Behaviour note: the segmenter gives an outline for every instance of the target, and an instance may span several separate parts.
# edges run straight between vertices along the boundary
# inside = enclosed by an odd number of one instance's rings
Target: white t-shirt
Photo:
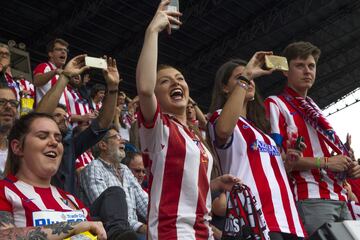
[[[0,150],[0,176],[4,173],[6,160],[7,158],[8,153],[8,149],[4,150]]]

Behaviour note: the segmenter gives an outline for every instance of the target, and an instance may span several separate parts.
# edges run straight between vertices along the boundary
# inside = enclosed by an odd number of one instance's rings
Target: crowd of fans
[[[235,185],[243,184],[249,187],[258,206],[261,229],[260,239],[306,239],[326,222],[357,219],[360,207],[358,201],[360,194],[360,167],[351,148],[351,136],[343,144],[314,101],[307,96],[316,78],[316,66],[320,56],[320,49],[308,42],[294,42],[285,47],[282,55],[287,58],[289,70],[283,72],[288,84],[279,95],[269,97],[263,101],[256,89],[256,78],[271,74],[275,70],[264,68],[265,57],[273,52],[256,52],[250,60],[232,59],[221,66],[214,77],[213,95],[208,114],[204,114],[189,94],[189,88],[182,73],[176,67],[157,64],[158,34],[166,29],[171,33],[171,25],[180,25],[180,13],[165,10],[169,1],[162,1],[146,31],[136,73],[137,96],[132,99],[121,90],[121,78],[114,58],[106,57],[107,69],[103,70],[104,84],[92,83],[89,67],[85,65],[85,55],[80,55],[68,60],[69,43],[57,37],[47,45],[48,59],[34,68],[32,81],[11,74],[11,53],[8,45],[0,44],[0,180],[0,239],[62,239],[87,231],[103,239],[224,239],[224,234],[240,234],[229,220],[229,193]]]

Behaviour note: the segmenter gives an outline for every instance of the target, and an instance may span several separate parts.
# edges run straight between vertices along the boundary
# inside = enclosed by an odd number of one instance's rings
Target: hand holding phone
[[[167,10],[170,11],[179,12],[179,1],[177,0],[171,0],[168,6],[167,5]],[[171,24],[171,29],[172,29],[176,30],[180,28],[179,25],[173,24]]]
[[[90,57],[86,56],[85,59],[85,65],[90,67],[102,69],[106,69],[108,68],[107,63],[105,59],[101,58]]]

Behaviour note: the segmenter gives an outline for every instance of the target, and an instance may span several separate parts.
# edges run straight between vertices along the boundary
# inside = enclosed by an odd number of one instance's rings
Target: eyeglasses
[[[17,108],[19,105],[19,101],[15,100],[10,100],[2,98],[0,98],[0,106],[6,106],[7,103],[9,103],[11,107]]]
[[[131,168],[132,171],[138,174],[141,173],[146,174],[146,169],[139,169]]]
[[[10,57],[10,52],[8,52],[0,51],[0,55],[6,57]]]
[[[106,140],[112,138],[116,138],[120,140],[122,139],[120,134],[116,134],[106,137],[105,138]]]
[[[66,48],[55,48],[52,50],[57,51],[61,51],[59,52],[64,51],[66,51],[64,52],[69,53],[69,50]]]

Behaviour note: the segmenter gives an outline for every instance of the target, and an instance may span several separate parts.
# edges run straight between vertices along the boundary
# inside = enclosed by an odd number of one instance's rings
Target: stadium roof
[[[180,8],[183,13],[183,26],[169,37],[166,33],[161,34],[159,44],[159,62],[173,65],[182,69],[185,74],[191,90],[191,95],[205,110],[210,102],[214,74],[221,64],[231,58],[249,59],[256,50],[271,50],[278,55],[289,42],[301,40],[309,41],[321,48],[322,52],[319,63],[316,83],[309,94],[318,102],[320,107],[325,107],[356,88],[360,86],[360,1],[356,0],[226,0],[180,0]],[[27,1],[26,0],[2,1],[2,13],[0,17],[0,42],[6,42],[11,39],[25,43],[30,54],[32,67],[47,59],[45,47],[48,42],[58,36],[70,42],[70,56],[85,52],[92,56],[112,55],[117,58],[124,81],[120,87],[131,96],[135,96],[135,70],[143,39],[144,32],[157,7],[159,0],[65,0],[59,1],[49,0]],[[276,73],[269,77],[259,79],[258,84],[263,95],[267,96],[277,91],[284,80],[280,73]]]

